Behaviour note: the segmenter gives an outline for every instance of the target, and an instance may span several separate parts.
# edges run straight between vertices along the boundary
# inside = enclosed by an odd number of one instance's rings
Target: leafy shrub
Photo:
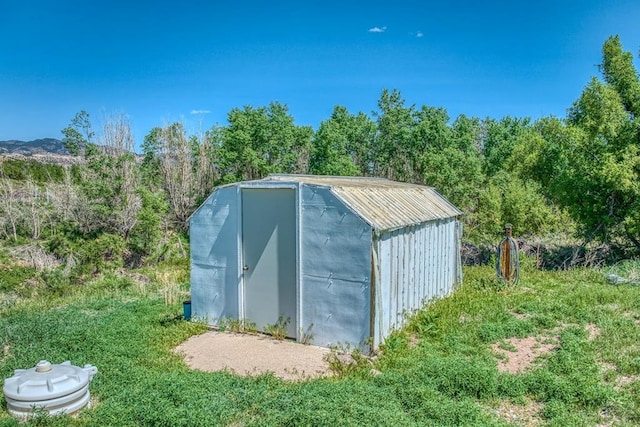
[[[25,284],[25,282],[35,276],[36,272],[34,268],[21,266],[13,266],[8,268],[0,267],[0,292],[8,292],[15,291]]]
[[[40,274],[40,278],[43,283],[48,294],[60,297],[67,295],[72,292],[72,285],[69,277],[60,269],[54,269],[56,270],[45,271]]]
[[[372,361],[362,353],[360,349],[357,348],[350,352],[350,348],[348,345],[343,347],[333,346],[331,353],[325,354],[325,360],[328,364],[329,368],[336,376],[341,378],[348,377],[367,378],[371,376]]]
[[[438,390],[447,395],[455,398],[466,397],[478,398],[482,399],[495,396],[498,388],[498,378],[497,371],[494,366],[476,358],[448,357],[434,357],[426,360],[419,365],[421,376],[431,378]]]
[[[535,332],[535,328],[531,321],[527,320],[522,320],[512,317],[508,319],[494,322],[486,322],[481,325],[478,331],[478,336],[482,342],[489,343],[508,338],[515,337],[522,338],[530,335]]]
[[[25,160],[9,158],[0,163],[0,173],[9,179],[20,180],[24,180],[31,179],[38,183],[55,182],[62,182],[65,174],[63,166],[59,165],[44,163],[29,159]]]
[[[167,204],[162,193],[155,193],[143,188],[139,188],[138,193],[141,199],[142,206],[137,215],[137,221],[129,236],[129,247],[132,253],[132,265],[141,265],[144,258],[153,255],[161,249],[160,242],[162,235],[162,229],[161,225],[168,210]],[[157,260],[159,254],[155,254]]]
[[[96,289],[102,290],[113,291],[122,291],[131,288],[134,284],[132,279],[128,277],[113,273],[114,272],[108,272],[100,278],[92,283],[92,287]]]

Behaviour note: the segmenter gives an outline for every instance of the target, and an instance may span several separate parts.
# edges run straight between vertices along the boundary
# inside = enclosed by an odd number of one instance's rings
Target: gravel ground
[[[301,380],[331,375],[325,358],[331,351],[325,348],[288,341],[280,341],[264,335],[255,335],[239,334],[215,331],[209,331],[203,334],[192,337],[177,347],[174,351],[184,356],[186,363],[190,368],[210,372],[228,370],[240,375],[259,375],[268,371],[285,380]]]

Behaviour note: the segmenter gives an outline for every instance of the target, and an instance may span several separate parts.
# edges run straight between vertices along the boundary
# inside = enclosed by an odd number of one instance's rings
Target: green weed
[[[373,364],[370,358],[363,354],[359,348],[351,350],[350,346],[337,345],[330,347],[332,351],[325,356],[325,360],[328,364],[331,371],[339,378],[352,377],[356,377],[365,378],[370,377]]]
[[[227,317],[227,318],[220,319],[218,326],[220,331],[226,331],[236,333],[240,333],[257,334],[257,324],[253,322],[246,319],[236,319]]]
[[[301,328],[299,332],[300,336],[299,340],[302,344],[307,345],[311,344],[313,340],[314,336],[313,332],[312,331],[314,325],[312,322],[305,330]]]
[[[270,335],[274,338],[278,340],[284,340],[287,336],[287,328],[290,323],[291,319],[289,318],[284,318],[281,314],[277,321],[273,324],[269,324],[265,326],[264,331],[265,333]]]
[[[26,282],[36,276],[36,271],[34,268],[21,266],[7,266],[7,267],[0,265],[0,292],[24,291],[24,286]]]

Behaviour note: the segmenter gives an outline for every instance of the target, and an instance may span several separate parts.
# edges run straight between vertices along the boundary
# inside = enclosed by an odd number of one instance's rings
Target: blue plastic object
[[[191,301],[189,300],[183,302],[183,316],[184,320],[191,320]]]

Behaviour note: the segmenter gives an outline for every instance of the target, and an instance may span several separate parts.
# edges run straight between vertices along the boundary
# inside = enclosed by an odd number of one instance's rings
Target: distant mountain
[[[22,141],[16,140],[0,141],[0,155],[20,155],[30,157],[36,154],[45,155],[53,154],[58,155],[70,155],[69,151],[64,146],[62,141],[52,138],[46,138],[30,141]]]
[[[4,141],[0,141],[0,163],[3,159],[32,160],[44,163],[60,164],[61,165],[80,164],[86,162],[82,156],[73,156],[64,146],[63,142],[57,139],[51,138],[44,138],[31,141],[10,140]],[[107,154],[117,154],[117,152],[107,147],[98,145],[97,148]],[[133,153],[138,161],[141,162],[144,156]]]

